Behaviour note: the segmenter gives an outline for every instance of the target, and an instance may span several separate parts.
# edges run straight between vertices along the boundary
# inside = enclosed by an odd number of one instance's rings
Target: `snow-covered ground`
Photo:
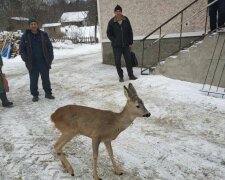
[[[4,60],[4,71],[7,75],[11,90],[7,97],[14,102],[14,107],[9,109],[0,107],[0,180],[59,180],[78,179],[87,180],[92,179],[92,155],[91,140],[83,136],[79,136],[75,138],[65,146],[64,150],[75,171],[75,178],[66,173],[53,150],[53,145],[60,134],[57,130],[53,130],[50,120],[50,115],[59,107],[69,104],[76,104],[111,110],[117,112],[121,111],[126,101],[123,91],[123,86],[129,83],[126,71],[124,68],[125,83],[119,83],[115,67],[102,64],[100,44],[94,45],[74,45],[69,43],[65,45],[58,43],[55,46],[55,57],[50,74],[55,100],[46,100],[40,82],[40,101],[33,104],[29,90],[29,77],[24,65],[20,58]],[[112,171],[112,166],[104,146],[100,145],[98,168],[100,177],[109,180],[116,180],[123,179],[127,180],[152,179],[172,180],[177,179],[208,179],[219,180],[225,179],[225,99],[207,96],[199,91],[203,85],[170,79],[159,75],[140,76],[140,68],[134,68],[135,75],[138,76],[138,80],[132,82],[138,93],[144,102],[146,107],[153,115],[149,118],[137,118],[131,126],[123,132],[119,136],[113,143],[114,154],[124,172],[122,176],[115,175]]]

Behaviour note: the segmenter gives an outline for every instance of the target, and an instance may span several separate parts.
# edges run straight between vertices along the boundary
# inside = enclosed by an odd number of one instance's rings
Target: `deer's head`
[[[128,88],[125,86],[124,87],[124,93],[127,98],[127,104],[130,112],[136,116],[139,117],[150,117],[151,114],[150,113],[145,107],[144,104],[144,102],[139,98],[135,89],[131,83],[129,83]]]

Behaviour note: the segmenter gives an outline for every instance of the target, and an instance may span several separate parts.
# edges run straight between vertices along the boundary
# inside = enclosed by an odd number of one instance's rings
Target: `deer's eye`
[[[140,106],[138,105],[135,107],[140,108]]]

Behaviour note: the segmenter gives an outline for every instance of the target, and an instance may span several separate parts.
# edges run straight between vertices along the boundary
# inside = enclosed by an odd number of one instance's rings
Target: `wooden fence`
[[[65,40],[71,40],[74,44],[83,43],[87,44],[98,43],[98,38],[92,37],[70,37],[54,38],[52,37],[50,38],[51,42],[65,42]]]

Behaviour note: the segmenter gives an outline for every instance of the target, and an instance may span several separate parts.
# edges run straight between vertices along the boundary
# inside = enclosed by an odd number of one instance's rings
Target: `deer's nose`
[[[142,116],[144,117],[150,117],[151,115],[152,114],[148,113],[144,115]]]

